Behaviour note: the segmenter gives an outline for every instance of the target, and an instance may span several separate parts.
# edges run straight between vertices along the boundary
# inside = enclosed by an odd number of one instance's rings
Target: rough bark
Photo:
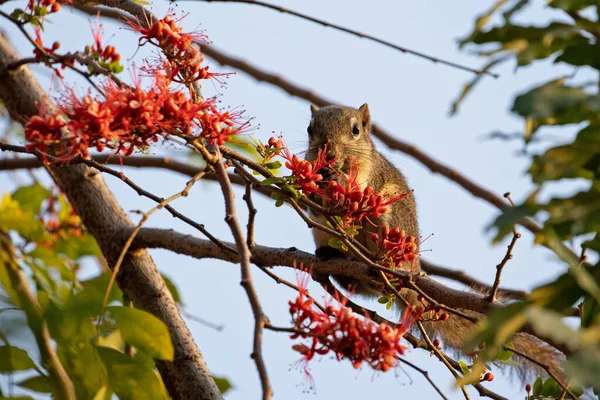
[[[149,312],[161,319],[168,326],[175,350],[174,362],[156,362],[171,397],[175,399],[218,399],[222,397],[198,348],[180,315],[179,310],[147,250],[138,250],[127,255],[122,265],[117,281],[124,294],[134,301],[136,306]],[[100,173],[96,170],[80,164],[64,167],[50,166],[49,170],[60,187],[67,197],[89,231],[96,239],[109,265],[114,265],[120,253],[123,243],[118,232],[131,230],[132,223],[117,202],[114,196],[106,186]],[[25,121],[30,117],[38,113],[38,104],[43,104],[50,112],[54,107],[26,66],[10,72],[6,69],[7,64],[20,58],[4,36],[0,35],[0,98],[13,118],[18,121]]]

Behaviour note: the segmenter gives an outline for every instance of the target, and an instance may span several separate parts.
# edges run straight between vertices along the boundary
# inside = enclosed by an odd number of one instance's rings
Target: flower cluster
[[[312,162],[301,159],[296,155],[291,152],[281,138],[278,140],[272,137],[269,140],[267,147],[271,148],[280,149],[279,153],[285,160],[285,166],[292,172],[293,182],[290,182],[294,188],[301,191],[305,195],[309,195],[313,193],[320,193],[318,183],[323,180],[323,176],[319,171],[332,164],[334,160],[327,160],[327,150],[326,146],[318,152],[317,158]]]
[[[81,237],[84,229],[81,220],[72,207],[63,196],[58,193],[52,193],[47,199],[46,205],[41,211],[39,217],[49,235],[44,242],[38,244],[48,248],[53,248],[55,244],[58,240],[70,237]]]
[[[306,289],[301,286],[298,296],[294,302],[289,301],[290,311],[294,327],[298,331],[292,335],[292,339],[298,338],[309,339],[308,344],[296,344],[292,348],[302,354],[305,363],[313,359],[316,354],[323,355],[332,352],[338,360],[348,359],[356,369],[366,363],[376,370],[384,372],[397,365],[396,357],[403,354],[407,347],[399,342],[421,315],[409,308],[404,311],[402,323],[394,327],[387,324],[377,324],[367,318],[361,318],[343,304],[327,305],[324,312],[315,306],[313,300],[307,297]]]
[[[351,163],[349,172],[345,175],[338,172],[331,166],[336,161],[328,157],[327,144],[323,149],[319,149],[316,159],[312,162],[301,159],[290,151],[281,138],[277,139],[272,137],[265,147],[279,150],[279,155],[286,160],[285,165],[291,172],[290,184],[305,195],[309,195],[315,193],[323,199],[329,209],[330,214],[340,216],[342,224],[346,227],[372,217],[377,218],[388,211],[390,205],[407,197],[411,193],[405,193],[389,199],[375,192],[371,187],[361,188],[358,182],[358,166],[356,162]],[[336,180],[325,181],[322,172],[327,167],[337,176]]]
[[[405,262],[409,262],[414,263],[418,256],[418,244],[415,237],[410,235],[407,235],[406,232],[398,227],[390,228],[386,226],[380,230],[380,234],[374,233],[371,234],[371,240],[379,245],[378,246],[383,252],[383,256],[384,264],[391,268],[400,268],[400,265]]]
[[[362,189],[358,183],[358,167],[357,163],[352,163],[347,177],[340,176],[341,181],[329,181],[327,187],[322,194],[330,206],[330,213],[340,216],[344,226],[348,226],[360,222],[364,219],[368,219],[372,217],[378,218],[388,211],[390,205],[407,197],[411,193],[405,193],[390,199],[386,199],[374,191],[373,188],[368,186]]]
[[[135,150],[147,148],[151,142],[157,142],[159,136],[176,135],[191,135],[195,129],[199,130],[198,137],[205,138],[210,142],[221,145],[246,127],[249,122],[236,125],[236,120],[240,117],[240,113],[220,113],[211,99],[196,104],[181,91],[172,90],[164,76],[157,74],[151,87],[147,90],[141,89],[139,81],[134,88],[118,86],[110,81],[104,86],[105,98],[101,100],[87,95],[80,99],[72,89],[63,100],[58,113],[52,114],[41,111],[39,116],[33,117],[25,126],[26,139],[30,142],[28,150],[38,150],[45,152],[50,147],[59,159],[66,160],[77,155],[89,156],[89,148],[94,147],[99,151],[109,148],[128,156]],[[62,121],[58,115],[66,115],[67,122]]]
[[[71,4],[73,0],[28,0],[27,9],[33,11],[34,15],[43,17],[48,14],[58,12],[61,8],[61,3]]]
[[[115,47],[110,45],[106,46],[102,45],[102,25],[100,23],[91,29],[94,37],[94,43],[90,46],[86,46],[84,53],[88,55],[100,65],[100,66],[113,73],[118,73],[122,71],[123,67],[119,62],[121,59],[121,55],[117,52]],[[92,68],[90,68],[90,72],[94,72]]]
[[[149,43],[160,48],[167,59],[168,63],[168,68],[164,68],[169,72],[169,79],[179,83],[188,84],[203,79],[208,79],[215,78],[219,83],[223,83],[220,77],[230,75],[230,73],[214,73],[209,71],[209,66],[201,67],[204,57],[193,43],[206,44],[206,36],[200,33],[184,33],[177,23],[180,20],[175,20],[172,15],[168,15],[163,18],[153,23],[148,27],[144,27],[139,21],[135,22],[128,22],[133,29],[141,34],[139,41],[140,46]]]

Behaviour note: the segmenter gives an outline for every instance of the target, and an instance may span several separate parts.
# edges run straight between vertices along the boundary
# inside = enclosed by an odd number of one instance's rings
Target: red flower
[[[183,59],[191,56],[187,51],[194,51],[190,47],[194,41],[206,44],[206,36],[200,33],[183,33],[181,28],[177,25],[178,20],[173,19],[173,15],[170,14],[155,22],[147,28],[143,27],[139,21],[135,22],[127,22],[131,27],[142,35],[139,41],[140,46],[149,43],[161,48],[168,57]]]
[[[124,68],[118,63],[121,59],[121,55],[117,52],[115,47],[110,45],[106,46],[102,45],[102,25],[98,22],[96,25],[91,27],[94,38],[94,44],[85,48],[85,53],[91,56],[99,65],[108,70],[115,73],[121,72]]]
[[[43,16],[47,14],[54,13],[58,12],[61,8],[61,4],[71,4],[73,0],[28,0],[27,9],[34,11],[39,15]],[[37,6],[38,11],[35,10]]]
[[[342,304],[329,304],[324,312],[314,306],[312,299],[307,298],[305,293],[302,289],[294,302],[289,302],[292,319],[294,326],[299,332],[292,335],[292,340],[299,337],[310,340],[305,344],[294,345],[293,349],[303,354],[303,362],[307,363],[317,354],[323,355],[332,352],[338,360],[348,359],[356,369],[365,362],[376,370],[386,371],[395,366],[397,362],[396,357],[405,353],[406,346],[400,343],[403,336],[411,327],[415,320],[408,317],[398,327],[392,327],[387,324],[377,324],[370,320],[361,318]],[[410,311],[406,315],[415,316]]]
[[[405,262],[409,262],[414,263],[419,256],[417,239],[413,236],[407,235],[405,231],[397,227],[391,229],[388,227],[383,227],[381,230],[381,234],[374,233],[371,235],[371,239],[378,244],[379,248],[383,251],[383,259],[385,264],[390,268],[400,268],[400,265]]]
[[[285,166],[290,169],[294,178],[292,186],[299,190],[305,195],[309,195],[312,193],[321,192],[317,184],[323,180],[323,176],[318,172],[322,169],[334,163],[334,160],[327,160],[327,146],[319,150],[317,157],[313,162],[301,159],[296,155],[290,152],[283,139],[277,140],[271,137],[268,147],[282,149],[279,153],[286,161]]]
[[[158,47],[162,50],[168,61],[169,67],[167,70],[169,79],[175,82],[187,84],[203,79],[216,79],[219,83],[225,84],[221,77],[229,75],[233,73],[218,73],[210,72],[208,66],[201,67],[205,58],[194,43],[203,44],[207,43],[205,35],[197,32],[189,33],[183,33],[182,28],[176,25],[179,20],[174,20],[172,15],[168,15],[157,21],[147,28],[143,27],[140,22],[128,22],[131,27],[142,35],[139,40],[140,46],[149,43]]]
[[[173,91],[164,76],[157,74],[151,87],[147,90],[143,90],[138,83],[134,88],[118,86],[110,80],[104,87],[105,99],[93,99],[90,94],[80,98],[70,89],[60,105],[60,113],[68,117],[68,122],[60,122],[57,114],[51,115],[41,112],[39,117],[33,117],[25,126],[26,139],[31,142],[29,148],[46,152],[46,148],[51,147],[55,155],[64,161],[79,154],[85,157],[89,156],[89,147],[95,147],[100,152],[106,147],[129,156],[135,149],[145,149],[160,136],[177,135],[191,135],[195,130],[199,130],[198,137],[202,137],[215,144],[221,145],[249,126],[249,120],[239,124],[242,113],[219,112],[211,99],[198,103],[193,102],[181,91]],[[66,126],[69,132],[62,130]]]

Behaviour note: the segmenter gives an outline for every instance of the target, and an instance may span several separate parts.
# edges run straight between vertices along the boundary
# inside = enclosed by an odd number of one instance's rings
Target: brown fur
[[[329,152],[336,158],[335,168],[339,171],[348,172],[351,160],[358,162],[359,172],[359,184],[363,187],[370,186],[378,193],[392,197],[411,191],[403,174],[378,152],[371,138],[371,121],[368,107],[366,103],[358,109],[340,106],[328,106],[320,108],[311,105],[312,116],[309,128],[309,145],[305,158],[310,161],[316,159],[318,151],[326,144]],[[426,329],[432,337],[438,337],[447,348],[461,350],[464,346],[464,342],[476,325],[465,319],[451,314],[448,320],[424,323]],[[387,213],[371,222],[377,225],[394,227],[398,226],[410,235],[419,237],[419,231],[415,198],[411,195],[406,198],[393,204]],[[558,352],[533,336],[525,334],[517,334],[513,341],[516,349],[552,367],[555,372],[559,372],[558,364],[564,357]],[[379,292],[371,285],[364,282],[356,282],[344,277],[334,277],[339,284],[347,288],[351,287],[358,295],[377,296]],[[376,250],[376,246],[370,239],[370,233],[378,230],[371,223],[365,222],[356,240],[371,250]],[[328,248],[329,235],[313,227],[313,232],[317,249]],[[531,363],[523,362],[524,367],[519,370],[522,380],[533,374],[544,374],[543,370]],[[401,293],[412,305],[418,301],[415,291],[403,289]],[[484,318],[484,316],[467,310],[461,310],[475,317]],[[413,267],[413,273],[420,273],[420,265],[418,261]],[[359,126],[360,132],[357,136],[352,133],[355,123]],[[311,217],[323,222],[325,217],[313,213]],[[410,268],[407,262],[406,269]]]

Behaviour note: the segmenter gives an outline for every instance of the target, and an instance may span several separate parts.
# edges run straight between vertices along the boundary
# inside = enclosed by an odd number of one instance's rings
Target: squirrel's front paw
[[[345,256],[343,252],[330,246],[323,246],[316,249],[315,254],[317,257],[323,261],[326,261],[335,258],[345,258]]]

